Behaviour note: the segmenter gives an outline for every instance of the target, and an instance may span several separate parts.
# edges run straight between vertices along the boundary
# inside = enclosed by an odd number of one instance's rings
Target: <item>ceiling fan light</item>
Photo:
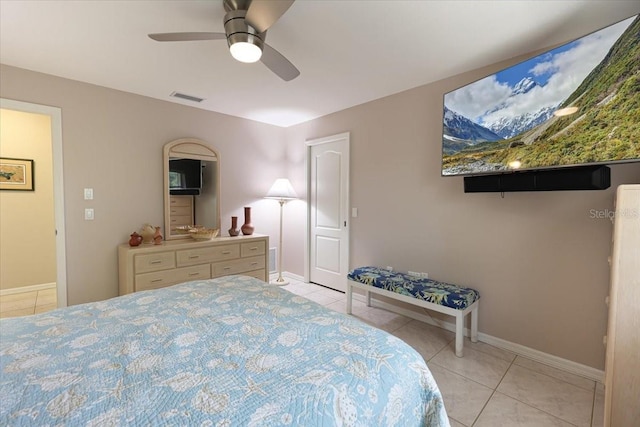
[[[262,55],[262,51],[259,46],[249,42],[234,42],[230,47],[230,52],[233,57],[237,60],[241,62],[248,63],[252,63],[256,62],[260,59]]]

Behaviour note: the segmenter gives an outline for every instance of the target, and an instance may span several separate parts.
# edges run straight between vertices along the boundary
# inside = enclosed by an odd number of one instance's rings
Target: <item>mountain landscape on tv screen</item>
[[[640,158],[640,16],[636,16],[548,52],[445,95],[443,122],[443,175],[452,175],[513,171],[514,162],[519,162],[519,169],[535,169],[574,165],[636,160]],[[559,114],[572,109],[576,112],[566,115]]]

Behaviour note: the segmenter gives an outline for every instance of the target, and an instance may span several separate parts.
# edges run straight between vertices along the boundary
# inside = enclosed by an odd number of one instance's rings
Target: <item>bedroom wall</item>
[[[280,176],[285,168],[284,129],[247,120],[162,101],[4,65],[0,69],[0,97],[62,108],[62,120],[65,196],[67,277],[68,301],[70,305],[109,298],[117,295],[117,245],[128,241],[130,233],[139,229],[145,223],[163,225],[162,148],[165,143],[178,138],[190,136],[205,140],[219,151],[221,159],[221,214],[223,231],[230,227],[230,216],[235,215],[242,219],[244,206],[253,206],[252,221],[257,233],[271,235],[271,246],[277,245],[278,206],[262,198],[274,180]],[[84,221],[83,216],[85,207],[95,208],[95,221]],[[83,190],[86,186],[94,189],[94,201],[83,201]]]
[[[305,174],[305,140],[350,131],[351,135],[351,158],[350,183],[351,207],[358,207],[358,218],[351,218],[350,268],[365,265],[393,266],[396,270],[429,272],[430,278],[475,287],[483,296],[479,319],[480,332],[599,369],[604,368],[604,349],[601,338],[605,335],[607,310],[603,300],[608,293],[609,275],[608,263],[612,226],[608,219],[593,217],[612,208],[615,188],[621,183],[640,183],[640,163],[612,166],[612,187],[604,191],[565,191],[495,194],[464,194],[462,177],[440,177],[443,94],[516,62],[517,59],[474,71],[361,105],[287,129],[288,156],[293,162],[290,175],[297,189],[304,190]],[[296,209],[299,222],[290,221],[284,244],[287,249],[284,269],[303,276],[304,239],[304,212],[307,206],[291,204],[287,213],[293,217]]]
[[[56,265],[55,230],[53,204],[51,122],[50,116],[0,109],[0,157],[29,159],[34,161],[34,191],[0,191],[0,279],[0,290],[19,288],[34,285],[50,284],[56,282]]]

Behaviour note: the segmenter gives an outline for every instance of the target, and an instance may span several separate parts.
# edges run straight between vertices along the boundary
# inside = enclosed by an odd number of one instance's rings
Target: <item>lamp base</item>
[[[279,278],[270,282],[270,284],[280,286],[284,286],[289,284],[290,282],[286,279],[282,277],[279,277]]]

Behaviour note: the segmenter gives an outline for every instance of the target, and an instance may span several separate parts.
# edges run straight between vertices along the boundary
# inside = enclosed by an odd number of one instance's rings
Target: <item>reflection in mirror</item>
[[[219,156],[217,152],[208,146],[202,141],[190,138],[184,138],[166,144],[163,151],[164,171],[165,227],[165,239],[189,238],[188,234],[180,233],[180,227],[196,225],[220,229],[220,185]]]

